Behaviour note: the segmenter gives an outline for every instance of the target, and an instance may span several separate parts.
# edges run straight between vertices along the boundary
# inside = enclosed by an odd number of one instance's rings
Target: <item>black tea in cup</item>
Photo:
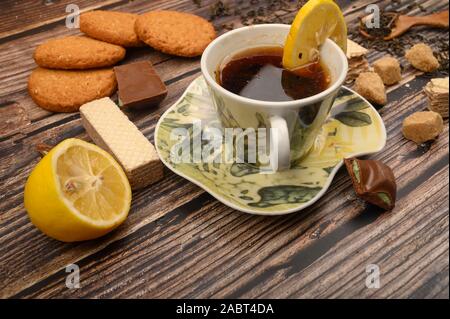
[[[260,47],[248,49],[237,54],[228,59],[226,59],[216,74],[216,79],[219,84],[227,90],[238,95],[255,100],[279,102],[297,100],[315,95],[327,89],[330,83],[330,78],[329,73],[320,60],[295,70],[287,70],[282,67],[283,48],[274,46],[272,47]]]

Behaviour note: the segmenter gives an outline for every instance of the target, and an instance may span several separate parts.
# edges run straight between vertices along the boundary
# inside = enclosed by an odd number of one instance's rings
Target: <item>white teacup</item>
[[[271,157],[277,164],[274,168],[281,170],[289,168],[291,162],[299,159],[306,155],[313,145],[316,138],[330,111],[335,97],[346,78],[348,67],[346,55],[333,41],[327,39],[320,49],[320,58],[329,71],[331,79],[329,87],[318,94],[307,98],[284,102],[261,101],[243,97],[226,90],[217,83],[215,74],[225,59],[248,48],[275,46],[283,46],[290,29],[290,25],[276,24],[263,24],[240,28],[226,33],[215,39],[205,50],[201,59],[201,67],[202,73],[208,85],[216,107],[220,114],[232,118],[227,123],[244,129],[249,128],[258,128],[262,118],[267,125],[275,129],[276,134],[272,136],[275,147],[271,150]]]

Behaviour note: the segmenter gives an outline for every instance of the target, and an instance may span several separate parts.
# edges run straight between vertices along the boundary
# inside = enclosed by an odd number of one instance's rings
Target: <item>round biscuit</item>
[[[212,24],[203,18],[192,14],[184,13],[173,11],[163,11],[153,11],[139,16],[135,25],[135,29],[140,39],[150,46],[165,53],[186,57],[194,57],[202,54],[204,50],[212,40],[216,37],[216,33]]]
[[[89,38],[84,36],[69,36],[61,38],[52,39],[38,46],[35,51],[33,56],[36,63],[40,66],[45,68],[60,69],[85,69],[107,67],[115,64],[124,58],[126,52],[124,48],[120,46]]]
[[[137,14],[128,13],[124,12],[112,11],[95,10],[80,14],[80,31],[86,34],[90,37],[96,39],[110,43],[126,47],[136,47],[144,45],[139,39],[134,29],[135,22],[138,16]]]
[[[47,110],[55,112],[77,112],[80,106],[90,101],[100,98],[110,96],[115,92],[117,85],[113,69],[103,69],[76,71],[47,69],[38,67],[31,74],[28,80],[28,90],[30,95],[36,104]]]

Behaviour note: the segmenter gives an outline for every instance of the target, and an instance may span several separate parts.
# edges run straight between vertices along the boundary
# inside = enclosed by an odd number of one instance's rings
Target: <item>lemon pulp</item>
[[[126,198],[126,190],[119,181],[121,179],[117,170],[109,160],[96,151],[86,149],[79,146],[72,146],[65,151],[57,160],[57,174],[60,188],[62,191],[66,200],[70,202],[78,212],[95,221],[112,220],[123,210],[124,206],[123,198]]]

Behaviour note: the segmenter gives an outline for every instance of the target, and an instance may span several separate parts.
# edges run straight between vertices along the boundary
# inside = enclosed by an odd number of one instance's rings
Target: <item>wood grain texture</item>
[[[23,188],[26,178],[40,158],[35,146],[41,142],[53,145],[70,136],[89,140],[80,123],[79,114],[52,114],[36,107],[26,93],[26,78],[35,66],[31,56],[35,46],[50,38],[79,32],[64,27],[64,0],[44,7],[26,2],[15,8],[10,0],[0,4],[2,14],[24,11],[28,18],[20,21],[6,19],[0,30],[0,107],[20,107],[27,116],[21,127],[10,128],[0,136],[0,297],[41,298],[87,297],[92,298],[176,298],[180,297],[251,298],[316,298],[448,298],[448,178],[448,121],[445,122],[445,131],[425,153],[401,136],[401,122],[410,113],[426,109],[426,100],[421,88],[429,79],[405,64],[403,83],[389,88],[389,104],[380,110],[388,131],[388,141],[384,152],[369,157],[381,160],[393,168],[398,182],[398,200],[396,208],[390,213],[384,213],[358,199],[344,170],[340,170],[326,195],[314,205],[299,213],[277,217],[253,216],[235,211],[218,202],[199,188],[166,169],[164,181],[133,194],[133,205],[128,219],[119,229],[101,239],[84,243],[66,244],[49,239],[30,224],[23,207]],[[189,83],[200,74],[198,59],[179,59],[145,48],[128,51],[124,63],[149,58],[169,88],[169,95],[158,109],[126,113],[149,139],[153,140],[154,129],[160,115],[177,100]],[[208,17],[211,1],[203,0],[200,8],[190,0],[176,1],[87,1],[79,1],[82,8],[107,8],[139,13],[158,8],[165,8],[191,12]],[[354,24],[368,3],[386,5],[388,1],[340,1],[349,24]],[[81,289],[68,290],[65,285],[65,266],[76,262],[81,268]],[[372,263],[379,265],[381,272],[381,289],[365,288],[366,266]],[[422,0],[417,2],[433,8],[448,8],[448,1]],[[237,20],[232,15],[214,21],[216,26]],[[437,31],[425,30],[424,34],[431,39],[437,36]],[[382,53],[370,51],[369,61],[377,59]],[[8,109],[9,114],[17,114],[14,109]],[[231,8],[237,4],[230,1]]]

